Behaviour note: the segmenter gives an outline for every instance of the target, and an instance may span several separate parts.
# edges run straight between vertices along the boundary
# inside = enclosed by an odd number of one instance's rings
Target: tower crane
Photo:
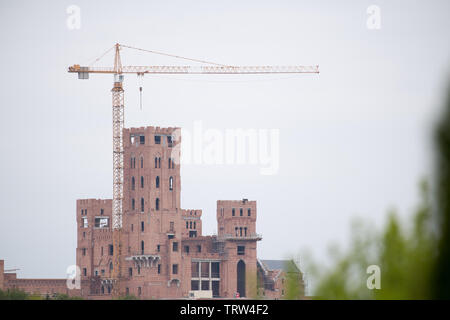
[[[112,272],[113,288],[113,297],[118,297],[120,294],[120,283],[122,275],[121,269],[122,249],[122,218],[123,214],[124,154],[123,139],[124,117],[124,93],[123,86],[124,74],[135,74],[141,78],[145,74],[249,74],[275,74],[302,73],[319,74],[319,66],[233,66],[195,59],[187,58],[175,55],[149,50],[142,49],[117,43],[94,61],[97,61],[110,51],[115,48],[114,67],[106,67],[82,66],[76,63],[68,68],[68,73],[78,73],[78,79],[88,79],[90,73],[111,74],[114,76],[114,82],[112,90],[112,105],[113,111],[112,115],[113,125],[113,190],[112,213],[113,251],[113,268]],[[207,64],[206,66],[123,66],[121,60],[120,51],[123,47],[151,53]],[[142,93],[142,86],[140,90]]]

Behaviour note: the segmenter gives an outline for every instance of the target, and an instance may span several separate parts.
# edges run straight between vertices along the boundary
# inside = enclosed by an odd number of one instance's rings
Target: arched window
[[[170,170],[171,166],[171,158],[169,158],[168,161],[168,167]]]
[[[158,168],[161,168],[161,157],[159,157],[158,160]]]
[[[159,198],[156,198],[155,202],[155,206],[156,210],[159,210],[159,202],[160,202]]]
[[[159,158],[155,157],[155,168],[157,168],[158,159]]]
[[[196,222],[194,220],[194,229],[196,229]]]
[[[192,221],[189,223],[190,227],[188,228],[192,229]]]
[[[141,253],[143,256],[144,252],[144,241],[141,241]]]
[[[144,178],[145,177],[141,176],[141,188],[144,188]]]
[[[135,180],[134,175],[131,179],[131,190],[135,190]]]
[[[110,262],[109,267],[110,271],[114,270],[113,269],[113,264],[114,263]]]
[[[159,188],[160,183],[160,179],[158,175],[156,178],[156,188]]]
[[[173,190],[173,178],[172,175],[169,179],[169,190]]]
[[[131,200],[131,209],[134,210],[135,210],[135,200],[133,197]]]
[[[144,198],[141,198],[141,212],[144,212]]]
[[[144,166],[144,160],[142,155],[140,158],[140,165],[142,169]]]

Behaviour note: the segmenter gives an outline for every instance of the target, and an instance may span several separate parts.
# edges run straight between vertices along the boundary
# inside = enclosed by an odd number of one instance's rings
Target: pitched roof
[[[260,260],[266,270],[271,271],[278,270],[282,270],[285,272],[300,272],[299,268],[297,266],[293,260]]]

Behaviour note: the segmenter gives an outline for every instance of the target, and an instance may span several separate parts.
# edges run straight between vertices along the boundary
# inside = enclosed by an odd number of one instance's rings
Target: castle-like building
[[[180,203],[181,182],[179,161],[174,150],[179,149],[179,128],[142,127],[125,129],[123,133],[124,155],[124,169],[122,233],[120,294],[144,299],[206,297],[228,298],[265,296],[272,299],[282,298],[285,293],[284,282],[287,272],[296,272],[299,285],[303,287],[301,272],[298,268],[289,271],[284,268],[282,261],[257,260],[257,242],[263,238],[256,231],[257,209],[256,201],[243,200],[218,200],[216,213],[217,221],[217,235],[206,236],[202,234],[202,209],[182,209]],[[80,199],[76,201],[77,239],[76,262],[81,274],[81,288],[76,290],[64,289],[63,283],[54,282],[48,286],[41,281],[38,286],[33,283],[39,279],[32,279],[26,284],[21,280],[0,270],[0,289],[16,287],[31,292],[37,289],[41,293],[53,291],[93,299],[111,299],[114,246],[112,234],[112,199]],[[48,279],[45,281],[65,281],[62,279]]]

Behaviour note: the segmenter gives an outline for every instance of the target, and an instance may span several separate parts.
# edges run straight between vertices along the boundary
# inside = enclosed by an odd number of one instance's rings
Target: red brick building
[[[256,231],[257,208],[256,201],[242,200],[217,200],[217,235],[206,236],[202,234],[202,209],[182,209],[180,203],[181,182],[180,167],[176,155],[181,139],[173,137],[179,132],[179,128],[143,127],[124,129],[124,188],[122,240],[122,262],[120,290],[122,295],[133,295],[142,299],[206,297],[234,298],[238,292],[240,297],[256,297],[258,268],[257,257],[257,242],[263,238]],[[84,297],[96,299],[110,298],[112,290],[111,281],[113,264],[112,217],[112,199],[81,199],[76,202],[77,238],[76,260],[81,272],[82,289],[76,292]],[[281,297],[282,291],[274,291],[268,297]]]

